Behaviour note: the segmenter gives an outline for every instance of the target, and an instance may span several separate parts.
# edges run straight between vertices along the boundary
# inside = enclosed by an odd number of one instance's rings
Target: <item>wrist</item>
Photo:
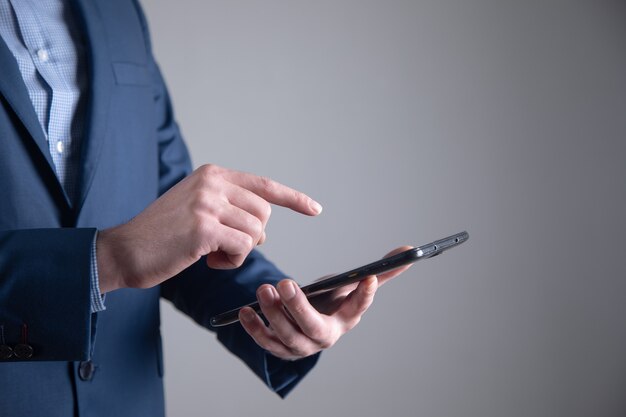
[[[116,235],[115,228],[98,232],[96,243],[96,255],[100,289],[101,295],[117,289],[126,287],[122,272],[120,259],[117,253],[120,239]]]

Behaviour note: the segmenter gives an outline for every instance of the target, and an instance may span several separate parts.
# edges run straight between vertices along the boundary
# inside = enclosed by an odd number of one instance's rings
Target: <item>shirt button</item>
[[[64,146],[63,142],[60,141],[56,143],[56,151],[60,154],[62,154],[64,151]]]
[[[39,58],[42,62],[47,62],[49,59],[49,54],[47,50],[45,49],[39,49],[37,52],[37,54]]]

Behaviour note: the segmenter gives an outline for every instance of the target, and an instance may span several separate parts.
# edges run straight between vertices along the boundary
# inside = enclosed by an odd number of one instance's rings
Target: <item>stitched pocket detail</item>
[[[133,63],[121,62],[113,62],[113,69],[116,82],[119,85],[125,85],[148,86],[151,84],[151,77],[147,67],[143,65]]]

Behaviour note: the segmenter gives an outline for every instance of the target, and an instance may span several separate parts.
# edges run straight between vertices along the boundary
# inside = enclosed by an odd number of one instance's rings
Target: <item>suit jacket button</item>
[[[13,356],[13,350],[10,346],[3,344],[1,345],[0,346],[0,360],[4,360],[9,359]]]
[[[13,353],[17,359],[28,359],[32,357],[34,352],[32,346],[31,346],[27,344],[21,343],[16,345],[15,345],[13,349]]]
[[[93,379],[96,368],[92,361],[84,361],[79,363],[79,376],[81,380],[86,381],[90,381]]]

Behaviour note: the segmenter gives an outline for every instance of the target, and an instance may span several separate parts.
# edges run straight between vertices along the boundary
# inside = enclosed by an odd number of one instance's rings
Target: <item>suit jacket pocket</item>
[[[116,83],[119,85],[124,85],[147,86],[151,85],[152,81],[150,73],[145,65],[127,62],[112,62]]]

